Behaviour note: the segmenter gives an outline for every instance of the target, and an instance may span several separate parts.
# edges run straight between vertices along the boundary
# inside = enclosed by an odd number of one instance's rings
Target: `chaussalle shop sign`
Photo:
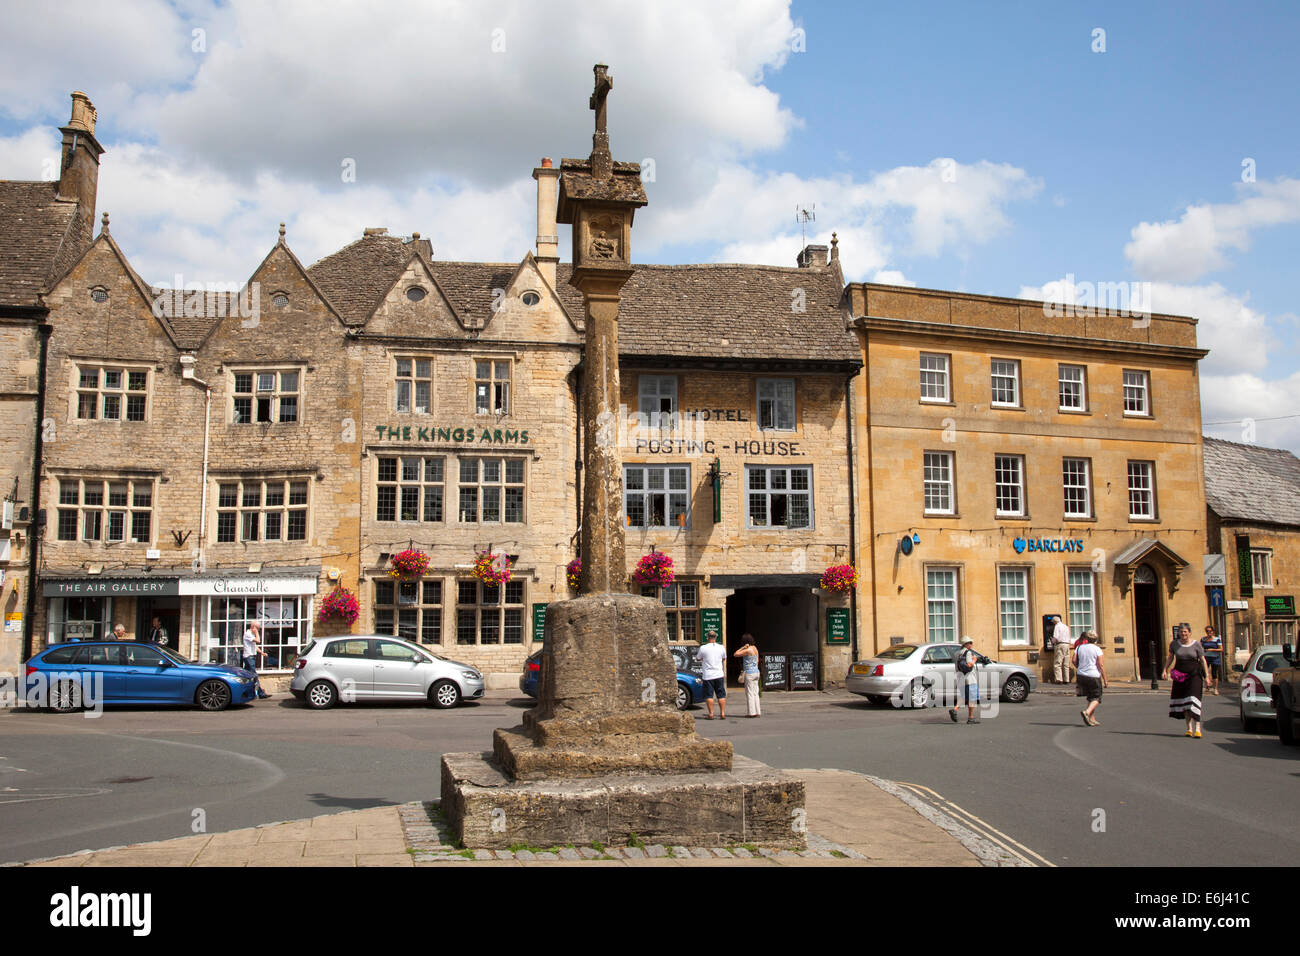
[[[214,577],[189,579],[165,578],[93,578],[46,581],[43,587],[44,597],[104,597],[227,596],[272,596],[296,594],[315,594],[318,580],[314,577]]]

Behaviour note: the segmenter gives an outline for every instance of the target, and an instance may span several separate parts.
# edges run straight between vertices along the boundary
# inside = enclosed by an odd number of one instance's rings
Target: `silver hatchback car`
[[[1276,723],[1276,714],[1271,696],[1272,676],[1274,670],[1288,666],[1281,645],[1263,645],[1255,649],[1242,675],[1239,702],[1239,716],[1243,730],[1247,732],[1264,729],[1265,723]]]
[[[421,646],[387,635],[349,635],[313,640],[297,658],[289,690],[295,697],[315,709],[327,709],[336,703],[369,700],[424,700],[436,707],[450,708],[465,700],[482,698],[485,687],[483,674],[472,666],[438,657]]]

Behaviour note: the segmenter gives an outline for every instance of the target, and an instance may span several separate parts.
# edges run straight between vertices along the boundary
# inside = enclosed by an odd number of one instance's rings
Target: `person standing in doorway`
[[[1089,726],[1100,725],[1094,715],[1099,705],[1107,679],[1104,671],[1103,650],[1095,643],[1097,636],[1092,632],[1084,632],[1072,654],[1076,672],[1077,688],[1076,695],[1087,699],[1087,707],[1080,712],[1085,724]]]
[[[161,625],[160,618],[155,615],[152,619],[151,630],[149,639],[150,643],[164,646],[168,644],[168,634],[165,628]]]
[[[1205,630],[1205,635],[1200,642],[1205,652],[1211,693],[1217,696],[1219,695],[1219,685],[1222,675],[1222,657],[1223,643],[1213,625],[1206,625]]]
[[[1058,615],[1053,618],[1054,624],[1052,638],[1054,657],[1054,683],[1061,684],[1067,684],[1070,680],[1072,638],[1070,629]]]
[[[267,699],[270,695],[264,692],[257,675],[257,665],[259,657],[264,659],[265,655],[260,646],[260,625],[255,621],[249,621],[242,638],[243,648],[243,667],[254,674],[255,683],[258,699]]]
[[[708,714],[706,719],[713,720],[714,699],[717,698],[719,710],[719,719],[726,720],[725,709],[726,690],[725,671],[725,651],[717,642],[718,635],[716,630],[710,629],[706,633],[706,644],[699,649],[697,657],[702,666],[702,677],[705,687],[705,701]]]
[[[759,655],[751,634],[746,633],[742,636],[746,643],[732,655],[741,658],[742,668],[742,682],[746,693],[747,717],[753,718],[761,716],[760,699],[760,686]]]
[[[1162,677],[1173,679],[1170,701],[1170,717],[1185,719],[1187,728],[1185,737],[1202,738],[1202,697],[1204,680],[1209,677],[1204,648],[1192,638],[1190,627],[1185,624],[1180,627],[1178,639],[1171,643],[1167,662]]]

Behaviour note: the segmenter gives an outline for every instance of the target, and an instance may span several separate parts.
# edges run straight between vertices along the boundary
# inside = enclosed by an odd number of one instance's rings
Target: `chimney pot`
[[[553,168],[553,163],[551,158],[547,157],[543,157],[541,160],[541,167],[549,169],[549,168]]]
[[[75,91],[71,94],[72,100],[72,112],[68,126],[74,129],[94,134],[97,115],[96,111],[88,96],[84,92]]]

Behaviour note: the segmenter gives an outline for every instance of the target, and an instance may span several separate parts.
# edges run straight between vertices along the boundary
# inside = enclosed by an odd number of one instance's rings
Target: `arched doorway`
[[[1145,680],[1158,676],[1163,667],[1164,646],[1159,595],[1159,576],[1149,564],[1142,564],[1135,570],[1133,580],[1134,625],[1140,677]],[[1155,671],[1152,675],[1153,660]]]

